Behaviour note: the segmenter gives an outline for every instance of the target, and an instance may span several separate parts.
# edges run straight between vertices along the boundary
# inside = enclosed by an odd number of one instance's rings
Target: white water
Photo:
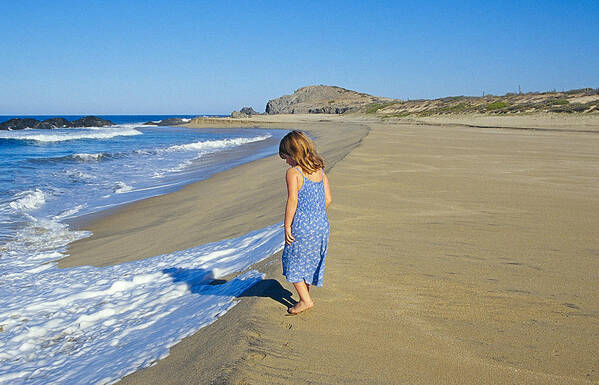
[[[282,249],[283,239],[281,223],[234,239],[226,240],[133,262],[101,268],[87,266],[58,270],[54,263],[46,263],[63,255],[55,249],[61,244],[54,244],[50,238],[30,247],[37,249],[36,257],[25,261],[11,260],[10,249],[2,258],[5,269],[0,289],[0,384],[104,384],[111,383],[168,355],[168,348],[201,328],[211,323],[237,303],[236,297],[263,277],[255,270],[245,271],[248,267]],[[238,272],[244,273],[221,285],[209,285],[210,280]],[[71,238],[80,238],[89,234],[81,232],[71,232]],[[40,248],[46,241],[48,252],[44,253]],[[50,234],[57,234],[61,229],[54,229]],[[60,242],[67,243],[62,235]]]
[[[249,143],[261,141],[267,139],[271,137],[271,135],[263,135],[250,138],[237,138],[196,142],[183,145],[175,145],[168,148],[164,151],[186,151],[190,150],[197,151],[218,149],[234,147]]]
[[[32,140],[40,142],[56,142],[83,139],[107,139],[119,136],[124,136],[141,135],[141,132],[133,128],[122,126],[115,126],[117,127],[85,128],[57,129],[51,130],[43,130],[31,129],[27,129],[16,131],[0,131],[0,138],[6,139],[23,140]]]

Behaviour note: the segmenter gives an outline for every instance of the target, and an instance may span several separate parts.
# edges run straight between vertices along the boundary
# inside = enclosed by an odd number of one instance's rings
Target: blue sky
[[[267,101],[306,85],[319,84],[335,85],[376,95],[406,99],[431,98],[458,95],[504,94],[521,88],[523,92],[599,86],[599,1],[356,1],[287,2],[283,1],[234,1],[212,2],[190,1],[2,1],[0,7],[2,34],[0,41],[0,114],[178,114],[227,113],[247,105],[263,112]]]

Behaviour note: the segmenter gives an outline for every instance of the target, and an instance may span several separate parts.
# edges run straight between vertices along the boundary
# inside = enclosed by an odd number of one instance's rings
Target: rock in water
[[[181,118],[169,118],[161,121],[156,125],[161,126],[169,126],[185,124],[189,121],[188,120],[184,120]]]
[[[31,118],[14,118],[1,123],[0,124],[0,130],[21,130],[27,128],[34,128],[40,123],[38,120]]]
[[[27,128],[44,129],[48,129],[68,127],[101,127],[114,125],[113,122],[93,116],[86,116],[86,117],[70,122],[62,117],[47,119],[41,122],[32,118],[14,118],[1,123],[0,124],[0,130],[19,130]]]
[[[35,128],[40,129],[50,129],[68,127],[70,123],[69,121],[63,118],[50,118],[52,119],[47,119],[39,123]]]
[[[86,117],[73,121],[68,124],[68,127],[101,127],[114,125],[114,123],[108,120],[103,119],[95,116],[86,116]]]
[[[189,119],[177,118],[169,118],[158,121],[150,121],[143,123],[143,125],[147,125],[166,126],[174,126],[178,125],[187,124],[189,121]]]
[[[276,99],[269,100],[266,106],[266,114],[316,113],[339,114],[357,111],[366,106],[373,103],[383,103],[395,100],[391,98],[382,98],[345,89],[340,87],[332,86],[319,85],[317,86],[309,86],[298,89],[291,95],[285,95]]]

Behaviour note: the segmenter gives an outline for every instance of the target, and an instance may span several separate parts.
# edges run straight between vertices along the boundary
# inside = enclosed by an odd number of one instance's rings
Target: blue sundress
[[[289,282],[295,283],[304,281],[311,285],[322,286],[325,266],[325,259],[328,247],[329,231],[329,222],[326,210],[324,183],[324,173],[321,182],[314,182],[308,179],[298,166],[298,169],[303,177],[303,183],[298,193],[298,202],[292,225],[292,234],[295,240],[289,245],[285,244],[282,258],[283,274]]]

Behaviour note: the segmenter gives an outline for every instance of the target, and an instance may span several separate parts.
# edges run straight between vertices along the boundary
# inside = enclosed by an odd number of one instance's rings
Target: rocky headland
[[[297,90],[291,95],[285,95],[275,99],[269,100],[266,106],[266,114],[299,114],[308,113],[341,114],[351,112],[358,112],[370,105],[379,103],[385,103],[400,102],[395,99],[375,96],[350,90],[335,86],[318,85],[303,87]]]
[[[60,117],[48,119],[42,121],[32,118],[14,118],[1,123],[0,124],[0,130],[21,130],[26,128],[39,129],[71,128],[80,127],[101,127],[114,125],[114,123],[109,120],[104,119],[94,116],[88,116],[72,121]]]
[[[433,99],[404,100],[374,96],[345,89],[340,87],[319,85],[300,88],[291,95],[287,95],[267,101],[266,114],[300,114],[311,113],[330,114],[359,113],[374,114],[383,117],[426,116],[437,115],[476,114],[495,115],[525,113],[599,113],[599,88],[586,88],[559,92],[555,91],[548,92],[508,93],[502,96],[488,94],[480,97],[472,96],[456,96]]]

